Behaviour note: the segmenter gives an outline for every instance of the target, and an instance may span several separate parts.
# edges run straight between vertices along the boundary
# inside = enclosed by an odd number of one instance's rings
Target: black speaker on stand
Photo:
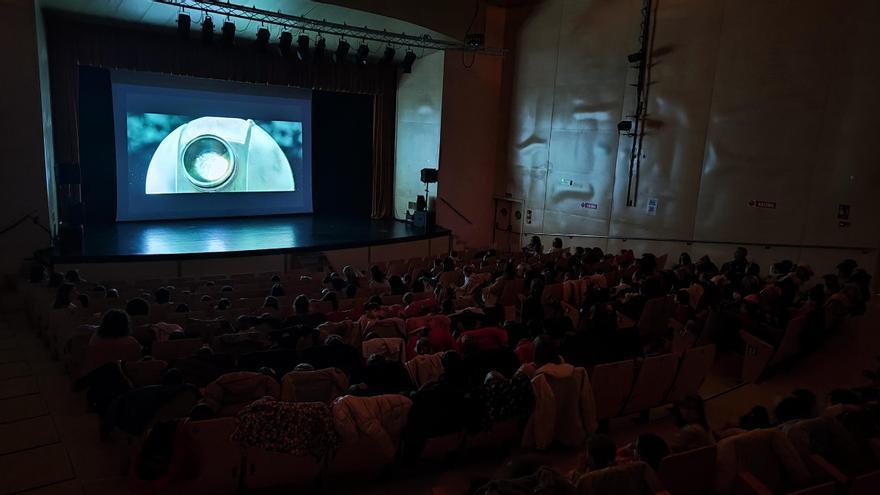
[[[420,195],[417,199],[416,205],[416,210],[413,215],[413,225],[418,228],[424,228],[426,236],[435,223],[435,212],[429,210],[428,200],[429,196],[429,185],[438,182],[438,173],[437,169],[425,168],[420,171],[421,182],[425,183],[425,192],[424,197]]]

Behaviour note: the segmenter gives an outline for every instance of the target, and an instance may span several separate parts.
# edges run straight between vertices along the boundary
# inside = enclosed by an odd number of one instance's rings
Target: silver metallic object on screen
[[[146,194],[295,191],[295,185],[290,163],[279,145],[268,132],[250,120],[221,117],[202,117],[181,125],[163,139],[151,158],[146,179]]]

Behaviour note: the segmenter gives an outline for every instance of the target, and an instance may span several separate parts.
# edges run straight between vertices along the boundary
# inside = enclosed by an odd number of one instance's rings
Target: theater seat
[[[667,404],[681,399],[690,395],[698,395],[699,390],[713,365],[716,351],[715,344],[690,349],[683,356],[675,380],[665,401]]]
[[[322,471],[322,465],[310,456],[296,456],[289,454],[271,452],[256,448],[245,448],[246,467],[244,475],[244,493],[271,488],[274,493],[284,488],[298,488],[303,491],[296,490],[290,493],[304,493],[308,492],[307,488],[316,482]]]
[[[322,402],[330,405],[338,397],[344,395],[349,385],[348,377],[340,370],[335,368],[328,368],[314,371],[291,371],[283,376],[281,384],[281,399],[290,402]]]
[[[240,480],[243,452],[239,446],[231,441],[230,437],[235,428],[234,418],[219,418],[214,419],[184,423],[194,444],[195,451],[198,456],[198,469],[196,478],[169,489],[167,495],[231,495],[237,492]]]
[[[652,336],[656,337],[665,335],[667,331],[668,320],[672,316],[673,308],[673,301],[667,296],[663,296],[648,300],[645,305],[637,324],[641,336]]]
[[[591,374],[591,381],[597,409],[597,419],[601,421],[615,417],[621,412],[633,386],[635,370],[635,364],[633,360],[628,360],[619,362],[596,365]]]
[[[799,316],[790,320],[780,341],[772,357],[767,366],[772,367],[796,356],[801,352],[801,342],[806,320],[805,316]]]
[[[880,469],[854,478],[850,484],[847,495],[875,495],[880,493]]]
[[[454,456],[462,447],[465,441],[464,432],[456,432],[445,435],[429,438],[426,442],[424,447],[421,452],[420,459],[433,460],[447,460]]]
[[[776,429],[758,429],[721,440],[717,446],[718,450],[714,491],[717,495],[730,495],[772,493],[786,493],[791,490],[808,486],[811,477],[807,468],[794,447],[782,432]]]
[[[116,361],[136,361],[142,358],[142,353],[141,346],[135,341],[121,341],[116,345],[109,346],[99,345],[87,345],[85,349],[85,355],[82,367],[82,374],[86,373],[104,364]]]
[[[715,445],[704,447],[667,456],[662,460],[657,474],[661,481],[664,488],[675,495],[707,495],[711,492],[715,469],[717,450]]]
[[[464,448],[466,451],[481,450],[493,450],[506,451],[520,445],[525,422],[520,418],[512,418],[507,420],[492,424],[488,430],[471,435],[466,435]]]
[[[126,376],[131,380],[132,384],[135,388],[150,385],[156,385],[161,383],[162,375],[167,367],[167,362],[161,360],[150,359],[133,361],[123,363]]]
[[[623,412],[628,414],[642,411],[665,404],[665,399],[673,384],[678,367],[680,355],[676,354],[664,354],[643,359],[630,397]]]
[[[152,348],[152,355],[154,359],[169,362],[191,356],[202,346],[202,340],[197,338],[191,338],[189,339],[180,339],[154,342]]]
[[[280,385],[271,377],[257,372],[235,372],[224,374],[205,388],[205,400],[219,416],[231,416],[252,402],[265,396],[278,398],[280,394]]]
[[[655,473],[646,463],[640,462],[628,463],[588,472],[579,478],[576,482],[576,492],[581,495],[654,495],[662,491],[662,487]]]
[[[766,369],[772,357],[774,350],[773,346],[744,330],[740,330],[740,337],[745,342],[745,347],[743,361],[740,378],[741,383],[754,383],[759,379]]]
[[[743,472],[738,475],[735,486],[735,495],[835,495],[836,491],[835,483],[831,482],[824,483],[792,491],[772,491],[756,477],[748,472]]]

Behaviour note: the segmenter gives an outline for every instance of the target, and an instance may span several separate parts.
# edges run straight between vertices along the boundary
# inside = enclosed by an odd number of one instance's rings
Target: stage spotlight
[[[191,27],[191,19],[189,15],[185,12],[181,12],[178,16],[177,27],[178,34],[181,39],[188,39],[190,35]]]
[[[640,51],[630,54],[629,54],[627,58],[630,63],[637,63],[642,61],[644,57],[644,52]]]
[[[223,46],[228,48],[234,46],[234,41],[235,37],[236,27],[234,23],[228,20],[226,20],[221,28],[221,42]]]
[[[319,37],[316,42],[315,48],[312,54],[313,63],[318,64],[322,62],[325,55],[326,47],[326,41],[323,37]]]
[[[296,51],[298,59],[303,61],[307,59],[309,52],[310,39],[306,34],[301,34],[297,40],[297,49]]]
[[[291,49],[293,36],[289,31],[285,31],[280,34],[278,46],[281,54],[286,57],[290,55]]]
[[[201,38],[203,43],[208,44],[213,42],[214,29],[214,25],[212,19],[208,16],[206,16],[203,21],[201,27]]]
[[[362,43],[357,50],[356,55],[356,62],[360,65],[366,65],[367,63],[369,53],[371,49],[364,43]]]
[[[633,122],[628,120],[623,120],[618,123],[617,126],[619,132],[627,132],[631,131],[633,126]]]
[[[256,39],[254,43],[257,48],[264,51],[268,48],[269,41],[270,37],[270,33],[268,29],[262,26],[257,32]]]
[[[396,52],[393,47],[389,45],[385,48],[383,56],[380,61],[381,64],[390,64],[394,59]]]
[[[412,73],[412,67],[417,57],[416,57],[415,53],[409,50],[405,55],[401,65],[404,73]]]
[[[350,48],[350,44],[343,39],[340,39],[339,43],[336,50],[336,62],[340,63],[344,62],[348,54]]]

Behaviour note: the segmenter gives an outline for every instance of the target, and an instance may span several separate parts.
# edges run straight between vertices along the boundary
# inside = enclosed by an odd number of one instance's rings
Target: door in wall
[[[521,238],[523,215],[523,203],[519,201],[503,198],[495,198],[495,212],[493,241],[496,249],[502,252],[518,251],[521,246]]]

